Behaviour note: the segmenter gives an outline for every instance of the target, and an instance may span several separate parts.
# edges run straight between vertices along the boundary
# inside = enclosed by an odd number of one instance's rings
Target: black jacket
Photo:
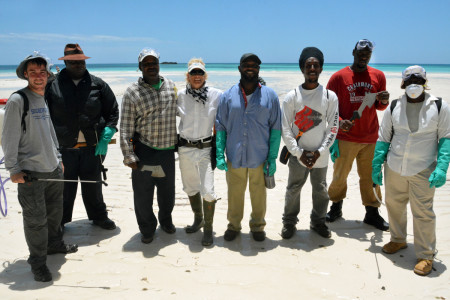
[[[77,86],[69,76],[66,69],[63,69],[56,77],[53,81],[49,82],[46,88],[45,97],[48,103],[51,117],[56,133],[60,147],[65,148],[73,147],[77,142],[79,131],[82,131],[88,145],[93,145],[97,143],[97,137],[99,138],[102,131],[106,126],[116,128],[118,122],[119,114],[118,105],[114,94],[108,85],[101,79],[86,72],[86,73]]]

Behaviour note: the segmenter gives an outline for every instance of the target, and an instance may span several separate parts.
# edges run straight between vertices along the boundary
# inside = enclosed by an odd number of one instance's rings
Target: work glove
[[[217,168],[221,170],[228,171],[227,162],[226,164],[225,157],[225,153],[224,155],[226,144],[227,135],[226,137],[226,131],[217,131],[216,134],[216,156]]]
[[[450,138],[443,138],[439,140],[438,149],[437,164],[435,169],[429,177],[430,187],[431,189],[434,185],[437,188],[441,187],[445,184],[446,180],[446,176],[450,160]]]
[[[106,155],[108,145],[116,131],[117,131],[115,128],[111,127],[105,127],[102,132],[96,147],[95,153],[96,157],[98,155]]]
[[[330,148],[329,150],[330,152],[330,156],[333,163],[335,163],[336,158],[340,157],[339,146],[338,139],[335,139],[334,143],[333,144]]]
[[[386,158],[390,145],[390,143],[379,141],[377,141],[374,153],[374,157],[372,163],[372,182],[380,186],[382,185],[383,178],[382,171],[382,165],[384,162]]]
[[[267,175],[272,176],[275,174],[276,170],[276,160],[278,156],[278,152],[280,144],[281,138],[281,131],[279,130],[272,129],[270,133],[269,142],[269,150],[268,157],[264,164],[264,173]]]

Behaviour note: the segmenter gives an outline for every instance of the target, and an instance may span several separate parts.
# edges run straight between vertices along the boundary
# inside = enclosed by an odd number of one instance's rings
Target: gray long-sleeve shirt
[[[21,123],[24,106],[24,102],[21,96],[17,94],[12,94],[8,100],[5,108],[5,112],[2,135],[2,146],[5,157],[5,166],[12,176],[24,170],[39,172],[51,172],[58,166],[60,155],[57,149],[58,144],[55,132],[50,117],[49,111],[43,96],[36,93],[27,88],[21,89],[27,96],[29,100],[29,111],[25,118],[26,132],[23,132]]]

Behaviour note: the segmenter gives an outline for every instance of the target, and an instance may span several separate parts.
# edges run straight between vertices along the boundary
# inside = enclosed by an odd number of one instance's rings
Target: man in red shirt
[[[371,41],[364,39],[357,42],[353,51],[354,61],[352,65],[344,68],[332,75],[328,83],[327,88],[335,92],[339,100],[339,131],[335,143],[330,149],[331,157],[334,163],[334,169],[333,178],[328,191],[330,199],[333,203],[327,215],[327,222],[333,222],[342,216],[342,206],[347,190],[347,177],[356,158],[362,202],[366,209],[364,222],[386,232],[389,228],[389,224],[377,213],[380,205],[373,192],[371,175],[373,158],[375,146],[378,136],[379,125],[376,110],[385,110],[389,103],[389,94],[386,90],[386,79],[383,72],[368,66],[374,46]],[[354,111],[358,110],[364,98],[367,93],[377,93],[376,102],[370,107],[366,107],[362,113],[359,119],[350,120]],[[377,186],[378,197],[382,197],[378,186]]]

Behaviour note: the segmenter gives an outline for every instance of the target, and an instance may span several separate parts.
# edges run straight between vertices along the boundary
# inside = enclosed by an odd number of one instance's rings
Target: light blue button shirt
[[[215,125],[217,131],[226,131],[227,135],[226,152],[227,158],[232,164],[233,168],[257,168],[267,159],[269,147],[270,130],[281,130],[281,111],[278,97],[274,90],[265,86],[258,87],[251,96],[246,107],[240,86],[236,84],[224,93],[221,97],[217,112]]]

